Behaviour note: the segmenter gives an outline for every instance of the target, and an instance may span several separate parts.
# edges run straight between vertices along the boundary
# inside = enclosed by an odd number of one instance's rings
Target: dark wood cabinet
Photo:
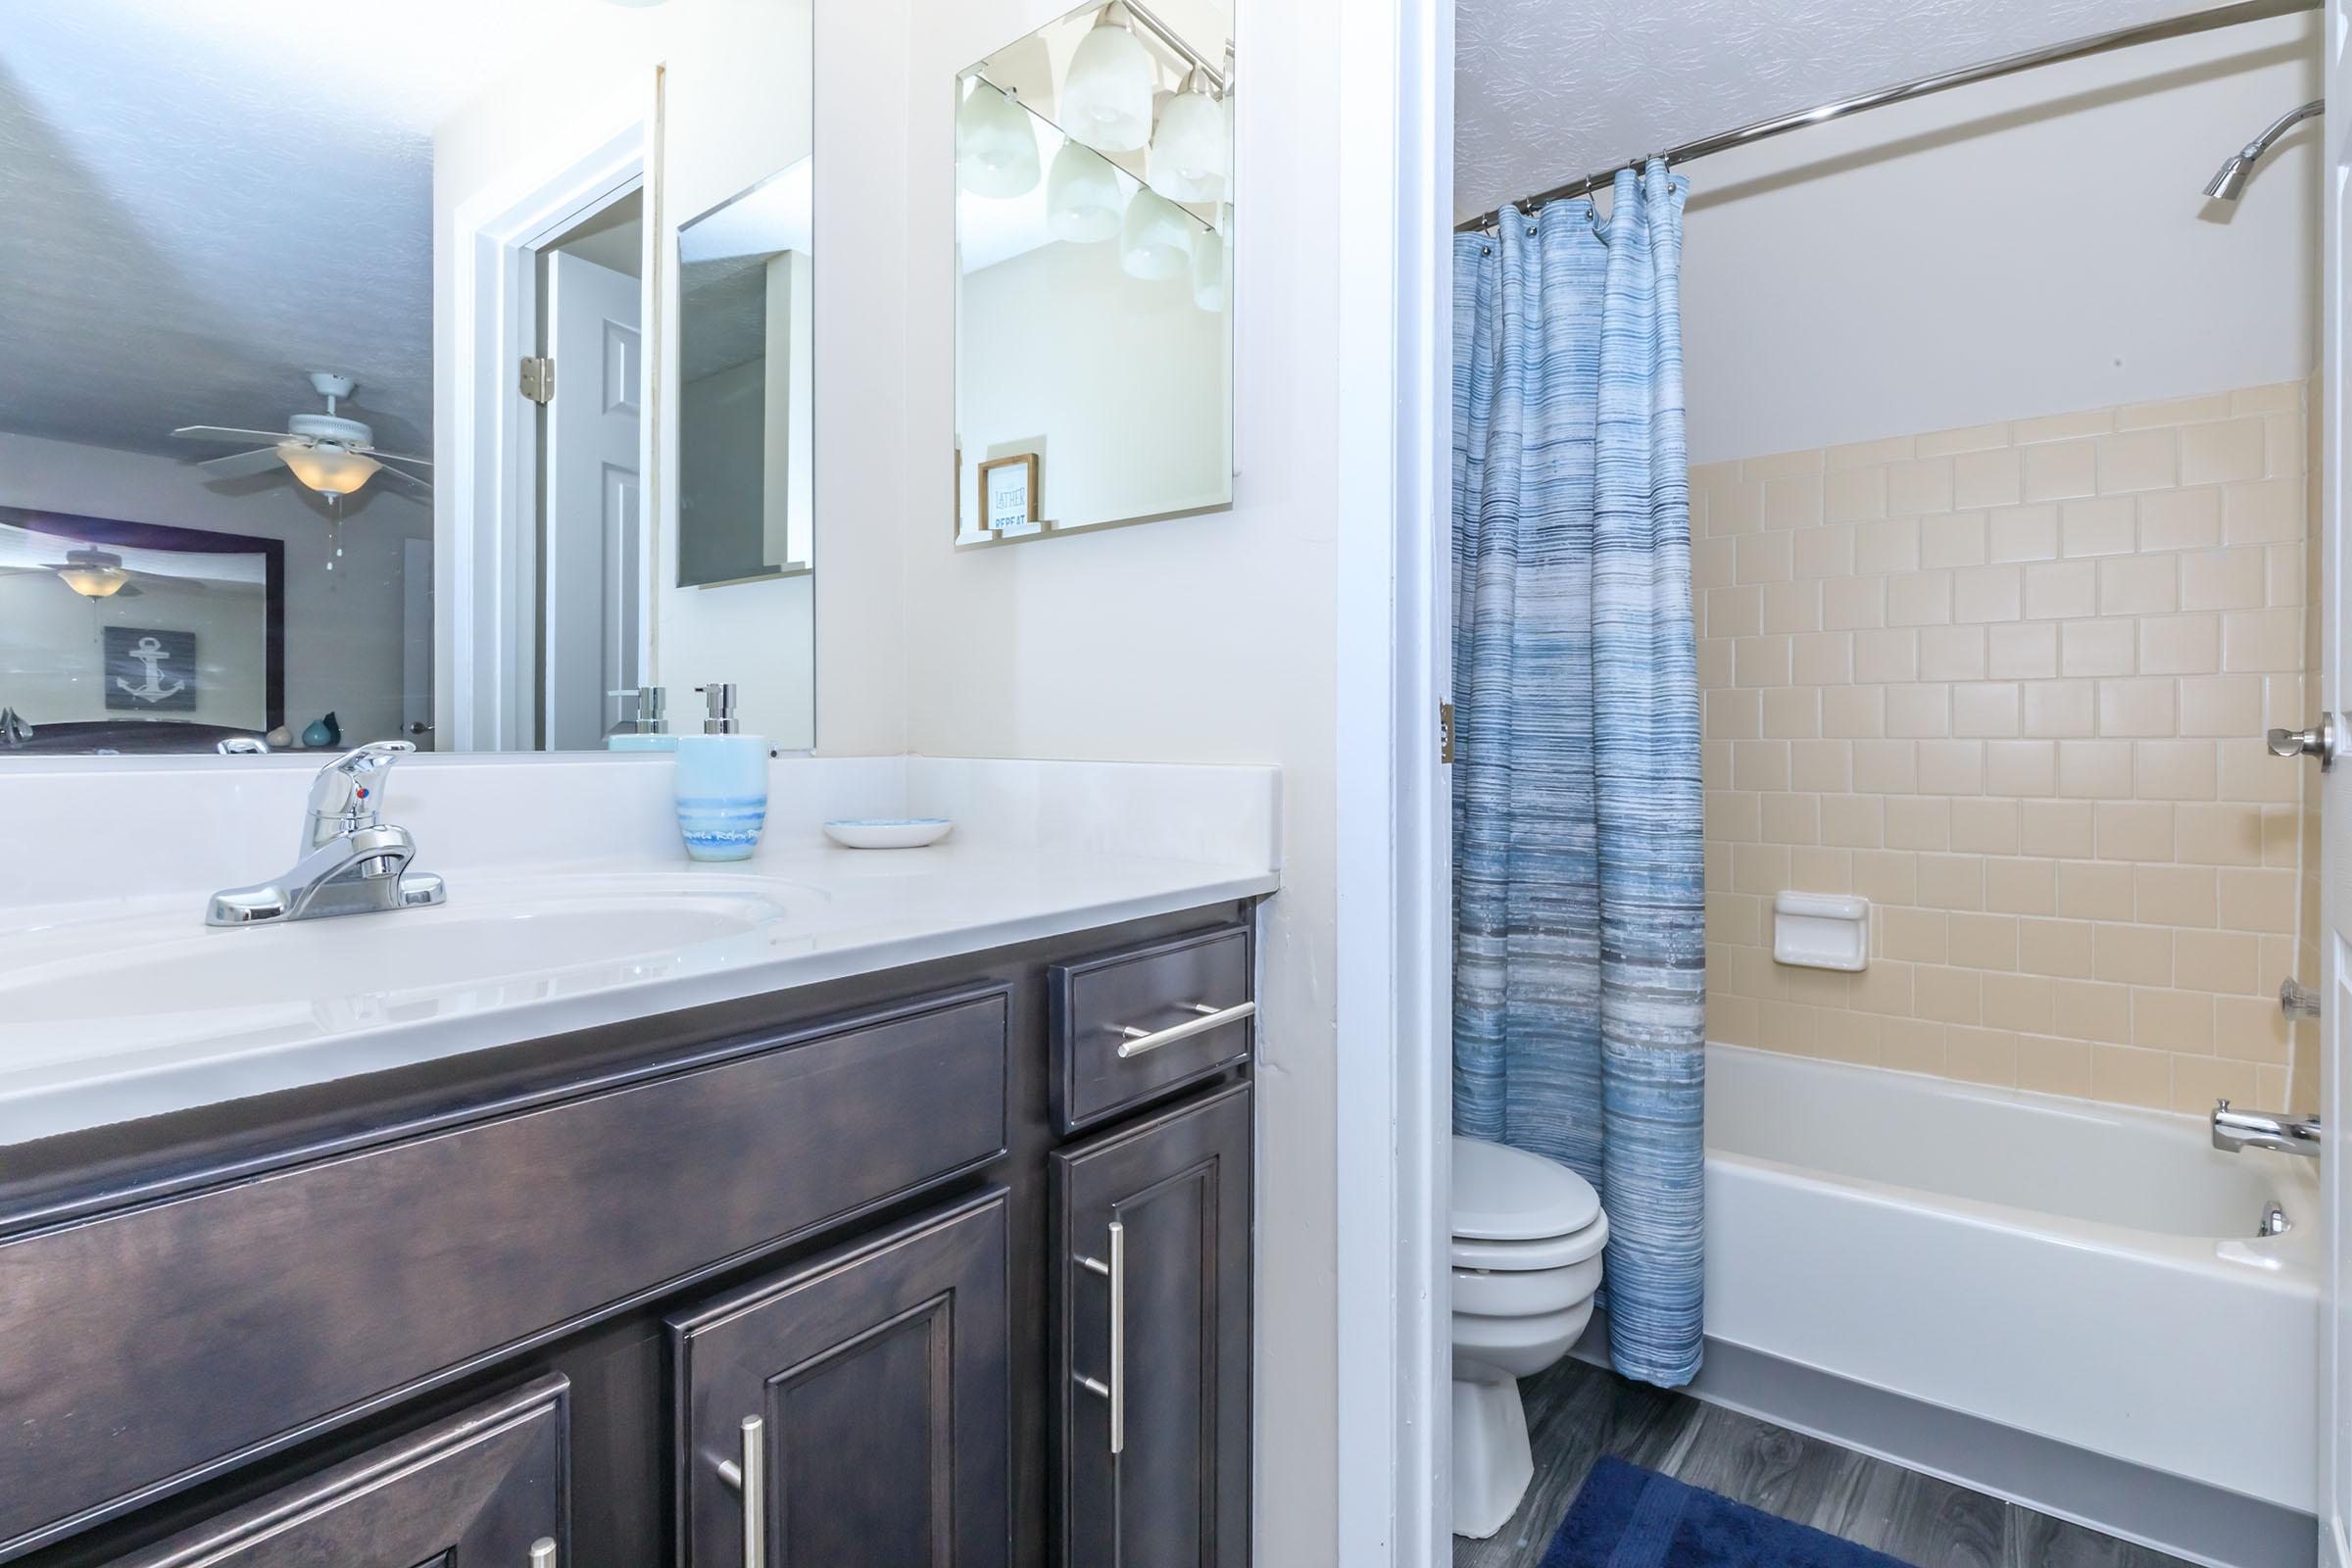
[[[1006,1568],[1009,1549],[1009,1429],[1006,1194],[999,1188],[747,1288],[671,1322],[678,1389],[679,1558],[686,1568]]]
[[[173,1537],[147,1550],[116,1560],[116,1568],[562,1568],[567,1563],[566,1448],[567,1383],[558,1375],[536,1380],[507,1396],[472,1408]]]
[[[1056,1310],[1058,1562],[1062,1568],[1244,1568],[1249,1549],[1251,1157],[1250,1087],[1239,1082],[1053,1155],[1054,1234],[1061,1250]]]
[[[1224,905],[434,1060],[0,1152],[0,1563],[13,1568],[1246,1568],[1249,1550],[1251,960],[1247,906]]]

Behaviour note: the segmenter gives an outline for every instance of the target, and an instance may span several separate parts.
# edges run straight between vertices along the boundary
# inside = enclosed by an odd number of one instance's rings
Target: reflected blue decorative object
[[[330,710],[321,717],[314,721],[303,730],[301,738],[304,747],[312,749],[322,749],[340,745],[341,733],[336,714]]]
[[[1532,219],[1506,208],[1496,230],[1455,239],[1453,525],[1456,647],[1454,1131],[1524,1148],[1567,1163],[1598,1188],[1611,1227],[1603,1288],[1615,1369],[1666,1387],[1688,1383],[1700,1363],[1704,948],[1698,688],[1693,636],[1678,277],[1685,181],[1654,160],[1643,173],[1620,171],[1605,223],[1586,201],[1552,201]]]
[[[709,861],[740,860],[750,858],[758,846],[764,823],[767,802],[769,749],[764,737],[741,735],[683,735],[675,737],[674,788],[679,827],[691,858]]]

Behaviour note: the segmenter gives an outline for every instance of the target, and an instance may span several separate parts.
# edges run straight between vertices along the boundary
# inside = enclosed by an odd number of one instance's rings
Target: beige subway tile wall
[[[2297,945],[2307,896],[2303,768],[2266,755],[2264,727],[2302,724],[2311,571],[2305,469],[2309,386],[2290,383],[1693,467],[1690,478],[1706,795],[1710,1038],[1721,1042],[2180,1111],[2205,1111],[2216,1097],[2284,1104],[2293,1052],[2276,987],[2311,959]],[[1772,897],[1782,889],[1859,894],[1872,900],[1871,965],[1858,975],[1782,966],[1771,958]]]

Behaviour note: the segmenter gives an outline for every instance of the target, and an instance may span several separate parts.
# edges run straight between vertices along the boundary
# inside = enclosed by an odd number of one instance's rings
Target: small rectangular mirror
[[[1074,11],[977,63],[956,77],[957,268],[956,541],[980,545],[1212,510],[1232,502],[1231,156],[1234,120],[1230,0],[1123,0]]]
[[[813,464],[812,158],[807,157],[679,227],[680,407],[679,414],[678,585],[709,587],[809,571],[812,565]]]

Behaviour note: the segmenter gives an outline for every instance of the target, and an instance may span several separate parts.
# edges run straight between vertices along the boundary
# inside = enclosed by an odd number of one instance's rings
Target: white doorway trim
[[[1342,319],[1392,324],[1391,332],[1349,335],[1341,368],[1338,629],[1337,1344],[1339,1375],[1338,1561],[1346,1568],[1439,1568],[1451,1561],[1449,1444],[1450,795],[1439,752],[1439,707],[1449,686],[1450,301],[1452,6],[1404,0],[1365,0],[1348,7],[1340,35],[1340,254],[1351,260],[1339,278]]]
[[[469,200],[454,214],[455,421],[452,467],[439,487],[447,502],[435,561],[436,724],[444,750],[531,750],[535,688],[537,434],[537,408],[520,393],[516,365],[537,342],[536,248],[647,179],[658,123],[655,80],[650,71],[646,90],[622,95],[587,121],[576,154]],[[646,260],[649,382],[654,374],[653,256],[659,241],[649,193]],[[641,436],[641,474],[653,473],[651,418]],[[642,493],[648,538],[659,504],[650,483]]]

